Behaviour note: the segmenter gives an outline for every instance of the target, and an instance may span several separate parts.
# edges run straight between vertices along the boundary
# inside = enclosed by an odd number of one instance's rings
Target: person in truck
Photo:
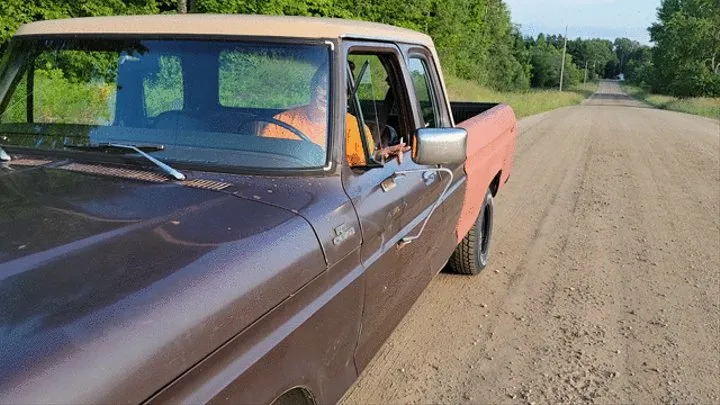
[[[310,140],[324,148],[326,144],[328,73],[327,65],[323,65],[316,72],[311,80],[311,95],[310,102],[306,105],[287,110],[276,115],[272,118],[285,122],[308,136]],[[357,118],[349,112],[346,112],[346,158],[350,166],[366,166],[365,154],[363,149],[362,136]],[[363,123],[364,132],[367,136],[367,145],[372,157],[379,161],[395,156],[401,164],[403,153],[409,149],[403,141],[396,145],[381,147],[377,149],[369,128]],[[297,135],[278,125],[269,122],[261,131],[261,136],[297,140]]]

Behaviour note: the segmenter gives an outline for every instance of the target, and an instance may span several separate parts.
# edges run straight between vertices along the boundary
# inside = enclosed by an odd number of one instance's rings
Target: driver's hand
[[[378,149],[376,153],[376,157],[384,163],[387,159],[393,157],[397,157],[398,163],[402,165],[403,159],[403,154],[411,149],[410,146],[406,145],[402,139],[399,144],[385,147]]]

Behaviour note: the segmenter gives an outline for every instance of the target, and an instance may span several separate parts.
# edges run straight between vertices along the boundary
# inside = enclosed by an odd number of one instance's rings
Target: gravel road
[[[476,278],[440,274],[430,285],[342,401],[346,404],[467,403],[501,404],[590,403],[613,404],[687,403],[720,404],[720,121],[653,109],[628,98],[614,82],[603,82],[598,92],[579,106],[560,109],[521,121],[513,175],[498,197],[490,266]]]

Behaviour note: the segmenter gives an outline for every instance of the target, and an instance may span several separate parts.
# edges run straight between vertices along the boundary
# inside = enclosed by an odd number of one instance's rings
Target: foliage
[[[191,10],[202,13],[246,13],[280,15],[322,16],[381,22],[428,33],[434,38],[445,70],[467,79],[475,80],[484,85],[500,89],[527,88],[530,82],[530,68],[528,54],[517,29],[511,22],[509,10],[502,0],[415,0],[411,7],[403,0],[369,0],[362,2],[354,0],[195,0],[191,2]],[[0,53],[7,40],[21,23],[49,19],[86,16],[173,12],[177,7],[177,0],[85,0],[76,2],[48,0],[3,0],[0,4]]]
[[[74,17],[83,17],[109,15],[151,14],[167,10],[170,5],[167,0],[78,0],[74,1],[42,0],[1,0],[0,5],[0,54],[4,49],[6,42],[22,24],[34,21]]]
[[[541,33],[536,39],[528,38],[526,41],[529,48],[532,71],[532,77],[531,81],[532,87],[541,88],[553,88],[559,86],[562,69],[562,49],[564,42],[564,38],[553,36],[547,37]],[[565,61],[565,68],[563,78],[563,82],[566,87],[576,85],[580,80],[580,71],[573,61],[573,55],[568,52]]]
[[[641,85],[646,85],[651,81],[652,65],[652,53],[651,48],[644,46],[639,46],[629,56],[623,72],[627,81]]]
[[[179,58],[170,56],[160,56],[158,63],[158,71],[150,77],[145,79],[143,85],[143,89],[145,96],[145,104],[146,112],[148,117],[155,117],[164,112],[171,111],[179,111],[183,109],[184,96],[183,91],[183,79],[181,63]]]
[[[648,92],[647,89],[635,86],[623,86],[623,89],[632,97],[643,101],[657,108],[687,113],[704,116],[716,119],[720,119],[720,98],[704,97],[682,98],[664,95],[653,94]]]
[[[64,77],[63,72],[57,68],[50,70],[37,70],[34,79],[34,89],[33,93],[34,101],[34,122],[43,123],[63,123],[72,124],[103,125],[112,120],[112,115],[114,99],[114,87],[103,83],[87,83],[73,82]],[[4,123],[19,123],[26,122],[26,77],[18,84],[18,90],[14,93],[9,105],[0,120]]]
[[[265,54],[257,52],[255,53],[244,51],[227,51],[222,53],[220,57],[219,84],[219,103],[226,107],[285,108],[307,104],[309,100],[310,91],[310,81],[318,67],[307,61],[302,61]]]
[[[573,60],[576,61],[577,66],[584,69],[587,62],[588,74],[588,80],[594,81],[605,76],[605,72],[607,64],[614,64],[617,59],[614,49],[614,45],[612,41],[603,39],[593,39],[585,40],[578,38],[577,39],[568,41],[568,53],[573,56]]]
[[[649,28],[651,39],[656,44],[652,52],[651,87],[655,91],[681,97],[704,96],[720,97],[720,3],[716,0],[663,0],[658,12],[659,21]]]
[[[540,35],[536,38],[523,38],[512,22],[508,8],[502,0],[415,0],[410,4],[402,0],[189,0],[190,11],[202,13],[245,13],[279,15],[323,16],[381,22],[424,32],[434,37],[445,71],[460,78],[475,81],[483,86],[501,90],[521,90],[533,87],[553,88],[559,84],[564,37],[560,35]],[[654,91],[680,96],[720,95],[720,2],[716,0],[663,0],[658,12],[658,22],[648,29],[655,45],[652,49],[627,38],[619,38],[614,41],[602,39],[568,39],[564,82],[570,85],[583,81],[587,65],[587,79],[592,81],[602,77],[613,78],[622,73],[629,82],[652,87]],[[178,7],[178,0],[89,0],[69,1],[47,0],[1,0],[0,5],[0,55],[5,48],[9,38],[21,24],[33,21],[62,18],[107,15],[174,13]],[[80,60],[70,57],[63,61],[54,61],[54,65],[61,67],[67,79],[78,81],[86,79],[77,67],[85,65],[82,55]],[[113,63],[98,56],[103,63]]]

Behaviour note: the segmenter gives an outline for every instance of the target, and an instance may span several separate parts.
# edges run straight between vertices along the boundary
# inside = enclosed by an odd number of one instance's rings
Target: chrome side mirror
[[[434,165],[463,163],[466,159],[467,141],[467,131],[462,128],[420,128],[414,133],[412,158],[415,163],[422,165]]]

